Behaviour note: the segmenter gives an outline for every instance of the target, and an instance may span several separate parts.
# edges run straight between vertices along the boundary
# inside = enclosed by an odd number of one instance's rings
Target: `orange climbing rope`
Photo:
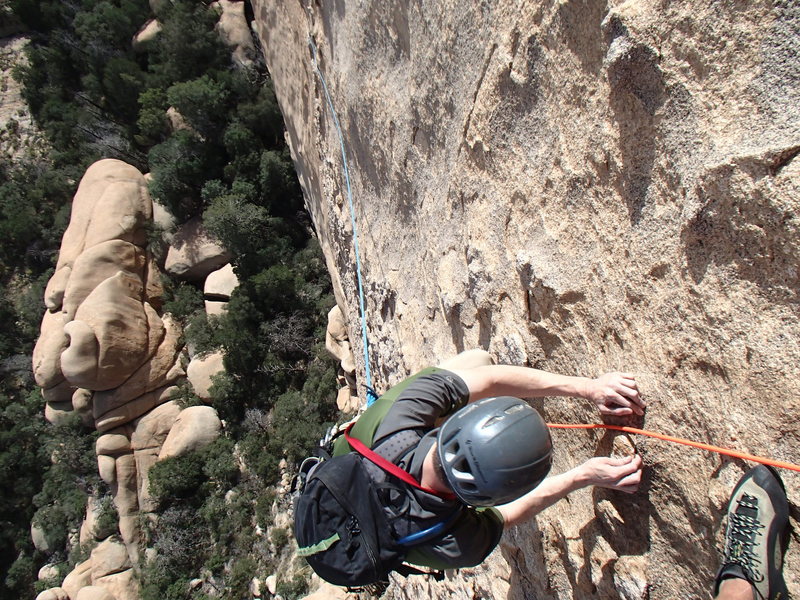
[[[548,423],[548,427],[558,429],[606,429],[647,436],[669,442],[681,444],[733,457],[751,461],[771,466],[800,472],[800,465],[758,456],[712,445],[675,437],[655,432],[631,427],[602,424],[568,424]]]

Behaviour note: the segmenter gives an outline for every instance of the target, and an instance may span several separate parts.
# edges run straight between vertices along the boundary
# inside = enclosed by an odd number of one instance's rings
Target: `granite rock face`
[[[794,462],[800,461],[800,348],[798,328],[800,193],[800,9],[790,2],[670,3],[570,0],[555,2],[286,2],[254,0],[256,25],[285,119],[289,143],[349,331],[362,399],[364,379],[353,239],[338,131],[311,57],[310,39],[339,119],[353,193],[365,290],[371,366],[376,389],[385,389],[411,372],[471,347],[487,349],[497,361],[587,376],[618,369],[635,373],[650,407],[641,427]],[[642,489],[633,497],[589,488],[543,513],[534,524],[508,531],[486,565],[436,583],[409,582],[391,589],[389,598],[645,598],[708,597],[724,530],[724,504],[746,463],[650,439],[634,439],[647,464]],[[555,473],[612,448],[613,434],[555,432]],[[542,403],[547,421],[582,422],[599,419],[585,403],[560,398]],[[800,589],[800,554],[793,540],[784,569],[790,589]],[[800,482],[794,473],[783,472],[795,516],[800,499]]]

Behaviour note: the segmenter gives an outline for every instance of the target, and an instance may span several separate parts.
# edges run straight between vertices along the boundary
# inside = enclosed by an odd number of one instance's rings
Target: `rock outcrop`
[[[228,264],[231,259],[230,254],[206,231],[199,218],[195,218],[182,225],[173,237],[166,257],[165,270],[173,276],[191,281],[204,281],[209,274]]]
[[[182,410],[173,399],[179,394],[178,384],[186,380],[186,360],[180,326],[167,314],[161,314],[160,272],[146,247],[146,229],[150,226],[153,210],[145,179],[136,168],[116,160],[102,160],[92,165],[84,175],[73,202],[71,220],[63,238],[56,269],[45,291],[46,312],[33,356],[34,376],[47,402],[46,417],[53,422],[64,418],[76,410],[87,424],[102,432],[96,443],[99,475],[110,486],[119,520],[114,531],[102,530],[95,524],[96,499],[90,497],[79,540],[83,545],[99,542],[88,559],[71,571],[60,587],[46,591],[44,597],[60,597],[62,588],[70,598],[105,598],[125,600],[139,597],[133,570],[139,562],[141,513],[151,513],[156,507],[149,493],[148,471],[160,459],[203,447],[221,435],[221,424],[212,407],[198,406]],[[43,532],[33,528],[32,535],[41,551],[52,551]],[[184,235],[181,244],[192,247],[194,240]],[[221,370],[221,358],[215,366]]]
[[[309,51],[309,39],[318,49],[319,67],[339,117],[352,187],[364,278],[372,374],[381,390],[415,370],[472,346],[487,349],[497,361],[587,375],[620,369],[634,372],[650,405],[643,424],[646,428],[797,462],[800,436],[800,336],[798,332],[800,153],[800,15],[791,3],[705,4],[580,1],[490,3],[432,2],[298,3],[254,0],[256,21],[306,200],[327,259],[363,383],[353,241],[338,131]],[[387,598],[653,598],[706,597],[717,565],[727,494],[747,464],[696,450],[645,439],[634,440],[646,463],[643,487],[633,497],[587,488],[542,514],[535,523],[509,530],[487,564],[438,583],[411,581],[390,589]],[[611,448],[613,434],[555,432],[555,472]],[[547,420],[577,422],[599,419],[586,403],[549,399],[542,406]],[[800,555],[793,541],[784,569],[790,589],[800,589]],[[800,481],[788,472],[785,478],[794,516],[800,499]]]
[[[360,401],[357,393],[356,366],[351,345],[350,345],[348,328],[340,308],[337,304],[329,311],[325,345],[329,353],[340,362],[337,371],[337,381],[340,387],[337,399],[337,408],[344,413],[354,413],[360,408]]]

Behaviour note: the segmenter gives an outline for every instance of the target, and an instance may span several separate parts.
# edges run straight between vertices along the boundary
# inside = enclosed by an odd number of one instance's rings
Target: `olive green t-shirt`
[[[417,440],[416,446],[397,461],[397,465],[419,480],[422,474],[422,465],[428,452],[435,442],[437,433],[436,420],[458,410],[468,402],[469,390],[461,378],[449,371],[436,368],[428,368],[398,384],[380,398],[360,417],[350,434],[380,451],[380,447],[391,444],[391,438],[402,432],[404,446],[408,445],[409,434]],[[466,507],[446,534],[429,542],[411,548],[406,558],[409,563],[439,569],[467,567],[481,563],[500,541],[504,523],[502,515],[496,509]],[[460,504],[459,500],[447,500],[412,487],[407,517],[426,521],[434,517],[444,519],[453,514]],[[345,441],[336,448],[334,454],[346,453],[350,448]]]

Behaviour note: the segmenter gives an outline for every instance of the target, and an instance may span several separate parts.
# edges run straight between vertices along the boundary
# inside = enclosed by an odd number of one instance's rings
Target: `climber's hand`
[[[641,481],[642,471],[642,457],[638,455],[617,458],[607,457],[597,457],[590,459],[581,465],[578,469],[585,485],[590,485],[632,493],[636,491]]]
[[[646,406],[639,393],[635,379],[633,375],[626,373],[613,372],[604,374],[597,378],[589,380],[586,388],[585,397],[595,403],[602,414],[622,416],[631,414],[643,415]]]

